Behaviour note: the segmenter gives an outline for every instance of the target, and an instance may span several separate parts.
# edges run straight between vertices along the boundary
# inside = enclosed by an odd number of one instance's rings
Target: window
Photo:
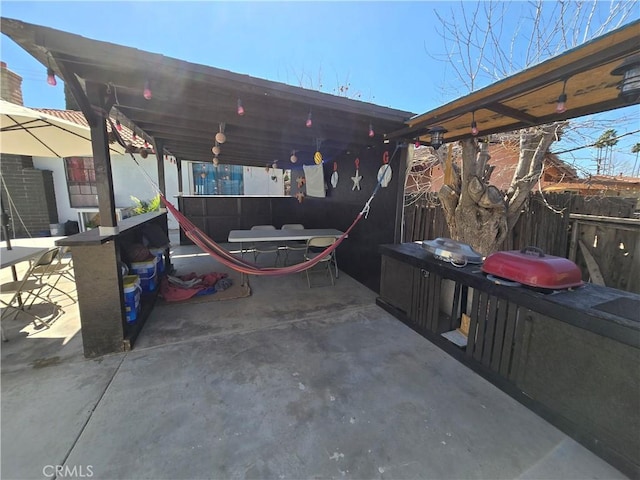
[[[93,158],[89,157],[70,157],[64,159],[68,189],[70,201],[70,206],[75,208],[88,207],[98,207],[98,199]]]
[[[243,195],[243,175],[242,166],[236,165],[224,165],[220,164],[216,166],[209,163],[195,163],[191,165],[193,169],[194,189],[196,195]]]

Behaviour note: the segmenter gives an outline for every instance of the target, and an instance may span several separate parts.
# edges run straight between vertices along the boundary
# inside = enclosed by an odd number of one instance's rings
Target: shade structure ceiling
[[[301,162],[311,161],[318,147],[326,159],[345,151],[357,151],[380,141],[384,134],[400,129],[414,113],[383,107],[369,103],[256,78],[110,43],[93,40],[73,34],[4,17],[0,22],[1,31],[66,82],[76,80],[81,87],[91,83],[108,86],[114,94],[115,104],[110,113],[151,141],[161,141],[165,152],[181,160],[212,161],[216,134],[223,128],[226,138],[219,155],[220,163],[264,166],[278,160],[281,167],[286,167],[294,150]],[[149,100],[142,94],[147,82],[152,95]],[[238,100],[242,103],[245,115],[238,115]],[[370,124],[376,134],[372,139],[369,135]],[[310,113],[313,126],[305,126]]]
[[[445,128],[445,141],[454,141],[470,137],[472,120],[476,121],[480,136],[514,131],[519,129],[621,108],[640,101],[639,94],[629,100],[621,98],[619,87],[622,77],[611,73],[626,60],[640,54],[640,21],[635,21],[564,53],[435,109],[411,118],[405,127],[389,135],[388,138],[402,138],[430,142],[429,130],[438,126]],[[556,112],[557,100],[564,91],[567,96],[566,111],[562,113]]]

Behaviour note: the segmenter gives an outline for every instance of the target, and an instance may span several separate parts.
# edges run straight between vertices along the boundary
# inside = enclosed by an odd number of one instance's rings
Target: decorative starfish
[[[295,196],[297,199],[299,203],[303,203],[304,198],[305,196],[303,192],[297,192]]]
[[[356,190],[356,188],[361,191],[360,182],[363,177],[359,175],[359,171],[360,170],[356,169],[355,176],[352,176],[351,179],[353,183],[352,191]]]

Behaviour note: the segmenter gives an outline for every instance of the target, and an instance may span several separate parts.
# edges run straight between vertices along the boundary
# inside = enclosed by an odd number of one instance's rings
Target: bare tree
[[[606,11],[599,2],[564,1],[552,2],[537,0],[528,3],[512,2],[480,2],[473,4],[464,2],[449,14],[436,11],[440,35],[444,43],[444,53],[434,58],[444,61],[454,72],[460,84],[469,92],[528,67],[622,25],[633,13],[634,2],[610,2]],[[558,140],[567,126],[567,121],[520,130],[519,159],[511,184],[505,193],[489,183],[492,171],[487,140],[468,139],[461,142],[460,155],[455,163],[446,165],[442,147],[437,154],[444,170],[449,172],[449,179],[439,193],[452,238],[469,244],[485,255],[498,249],[525,209],[530,193],[540,178],[544,158],[553,142]],[[517,15],[512,12],[513,7],[521,10]]]

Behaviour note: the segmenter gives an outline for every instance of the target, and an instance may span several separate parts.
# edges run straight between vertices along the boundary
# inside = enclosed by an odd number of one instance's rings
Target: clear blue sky
[[[432,56],[445,53],[445,45],[436,28],[435,12],[450,18],[476,6],[471,2],[280,2],[59,2],[1,1],[1,15],[78,34],[90,38],[128,46],[184,60],[258,77],[333,93],[339,85],[349,84],[352,97],[389,107],[423,113],[466,93],[448,63],[435,61]],[[64,108],[62,81],[55,88],[46,85],[46,70],[8,38],[1,35],[0,57],[10,69],[23,77],[24,105],[43,108]],[[529,2],[511,2],[503,36],[509,42],[519,18],[525,26]],[[619,134],[638,129],[638,108],[623,113],[629,119],[625,125],[615,124]],[[576,161],[588,168],[594,154],[592,149],[578,151],[568,161]],[[635,156],[622,153],[624,162],[634,164]],[[625,144],[638,142],[638,136],[630,136]],[[603,2],[601,16],[610,7]],[[523,28],[520,38],[528,38]]]

